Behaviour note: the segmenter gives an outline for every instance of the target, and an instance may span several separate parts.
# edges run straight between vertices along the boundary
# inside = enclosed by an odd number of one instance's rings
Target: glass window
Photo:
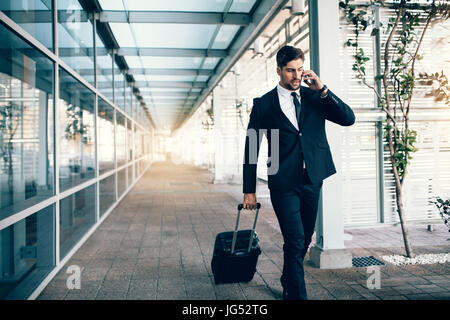
[[[102,41],[98,35],[96,35],[97,57],[97,87],[102,94],[108,99],[112,102],[113,100],[113,94],[112,71],[112,58]]]
[[[135,178],[136,180],[139,176],[140,172],[140,161],[137,161],[135,164]]]
[[[121,109],[124,110],[125,104],[125,80],[124,76],[115,63],[114,65],[114,74],[115,100],[114,102],[116,106],[117,106]]]
[[[132,95],[131,91],[131,87],[127,84],[125,90],[125,111],[127,115],[131,115],[131,108],[132,110],[131,103],[131,95]]]
[[[31,294],[50,272],[55,265],[55,223],[54,206],[51,205],[17,222],[10,226],[0,230],[0,299],[23,299]]]
[[[52,1],[44,0],[29,0],[25,1],[11,0],[2,0],[0,3],[0,10],[31,35],[40,42],[48,49],[53,50],[53,40],[52,23],[53,19],[52,8]]]
[[[80,5],[78,0],[57,0],[58,10],[58,31],[59,55],[62,60],[74,70],[80,74],[85,74],[84,70],[94,70],[93,29],[93,25]],[[84,78],[94,86],[94,74],[90,75],[84,75]]]
[[[138,131],[137,126],[135,126],[135,134],[134,138],[135,142],[135,149],[136,159],[140,158],[142,155],[142,143],[141,145],[142,139],[142,135],[141,130],[139,130]]]
[[[116,112],[117,132],[116,130],[117,144],[117,166],[119,167],[126,164],[127,160],[127,156],[126,141],[127,137],[125,117],[119,112]]]
[[[130,165],[128,168],[128,186],[132,186],[131,185],[133,182],[133,165]]]
[[[139,101],[135,95],[133,95],[133,102],[132,117],[136,122],[137,118],[137,111],[139,107],[140,104]]]
[[[122,196],[122,195],[125,191],[127,188],[127,184],[126,180],[127,176],[127,168],[123,168],[125,169],[120,170],[117,175],[118,179],[118,197]]]
[[[59,116],[58,123],[60,134],[59,157],[60,163],[59,176],[59,180],[61,191],[68,189],[90,179],[95,177],[95,171],[96,167],[95,158],[94,113],[94,109],[95,95],[88,89],[65,71],[60,68],[60,100],[58,104]]]
[[[95,184],[69,196],[60,201],[60,259],[62,260],[67,254],[79,241],[94,224],[96,219],[96,186]]]
[[[53,160],[53,68],[52,62],[9,31],[0,24],[0,45],[1,49],[0,58],[0,220],[52,196],[54,171]]]
[[[128,162],[131,162],[133,159],[133,137],[132,124],[131,120],[127,119],[127,127],[128,133],[127,137],[128,155]]]
[[[114,149],[115,145],[114,124],[114,109],[107,103],[103,99],[99,98],[98,101],[98,147],[99,169],[100,174],[104,173],[115,168]]]
[[[115,174],[112,174],[112,175],[100,181],[100,201],[99,205],[100,209],[100,215],[102,216],[111,206],[116,200],[116,191],[115,178]]]

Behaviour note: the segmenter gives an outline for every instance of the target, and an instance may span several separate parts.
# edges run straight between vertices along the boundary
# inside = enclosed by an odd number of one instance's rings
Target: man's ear
[[[281,73],[281,68],[279,67],[277,67],[277,73],[280,77]]]

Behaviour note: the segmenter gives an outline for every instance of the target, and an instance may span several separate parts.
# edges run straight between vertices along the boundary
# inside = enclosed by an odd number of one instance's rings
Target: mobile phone
[[[310,84],[310,85],[314,83],[314,80],[310,79],[306,80],[305,79],[306,76],[303,76],[303,81],[308,84]]]

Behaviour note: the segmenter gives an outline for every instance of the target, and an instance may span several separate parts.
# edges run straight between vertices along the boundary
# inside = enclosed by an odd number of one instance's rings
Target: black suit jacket
[[[268,154],[269,160],[272,158],[272,137],[275,133],[270,129],[279,129],[279,168],[276,174],[268,174],[268,187],[272,190],[289,190],[295,188],[301,181],[303,173],[300,152],[302,150],[308,176],[313,184],[317,184],[336,172],[325,131],[325,120],[329,120],[340,125],[349,126],[355,122],[355,115],[349,106],[342,101],[329,89],[327,97],[322,99],[319,93],[302,85],[300,89],[301,107],[300,131],[291,123],[281,109],[278,96],[277,87],[261,97],[253,99],[253,105],[248,126],[245,148],[243,171],[243,193],[256,193],[257,166],[254,160],[250,163],[249,151],[251,150],[249,128],[259,133],[265,130],[268,141]],[[261,139],[257,139],[257,154],[258,156]],[[270,161],[266,165],[271,166]]]

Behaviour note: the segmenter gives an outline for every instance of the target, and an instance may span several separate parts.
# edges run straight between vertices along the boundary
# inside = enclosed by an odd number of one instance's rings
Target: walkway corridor
[[[241,186],[212,184],[212,174],[204,169],[167,162],[154,163],[128,194],[43,291],[37,299],[213,299],[262,299],[281,299],[281,286],[279,281],[282,265],[282,239],[268,196],[258,198],[262,205],[257,231],[261,240],[262,253],[258,262],[255,278],[249,283],[219,285],[215,286],[210,267],[214,240],[217,233],[234,228],[237,204],[242,201]],[[369,290],[366,285],[368,276],[366,268],[356,268],[336,270],[319,270],[306,262],[306,282],[310,299],[450,299],[450,263],[441,264],[399,267],[388,265],[381,267],[381,289]],[[354,256],[382,255],[402,252],[399,226],[373,229],[354,229],[345,231],[354,238],[345,242],[352,251]],[[434,226],[435,232],[426,232],[426,226],[411,227],[412,242],[417,253],[450,252],[449,235],[442,223]],[[68,289],[66,283],[68,275],[66,271],[71,264],[81,267],[81,289]],[[251,226],[254,214],[243,214],[240,225],[244,228]],[[260,187],[261,193],[268,192],[265,187]],[[372,248],[377,244],[383,248]]]

